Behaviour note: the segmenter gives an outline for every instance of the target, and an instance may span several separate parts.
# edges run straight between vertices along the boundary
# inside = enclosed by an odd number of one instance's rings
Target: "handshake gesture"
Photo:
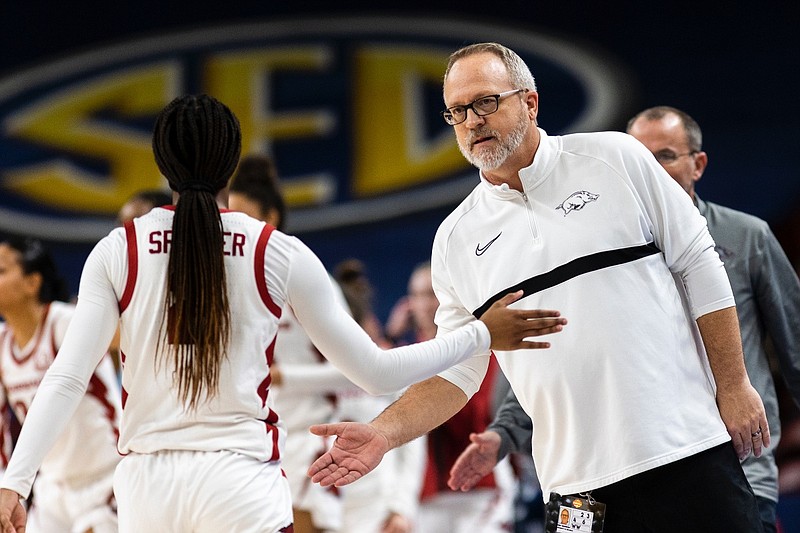
[[[375,420],[369,424],[348,422],[310,426],[310,431],[315,435],[336,437],[332,448],[313,463],[307,472],[312,481],[323,486],[343,486],[353,482],[370,472],[379,464],[386,452],[433,429],[456,413],[466,402],[466,397],[459,388],[443,379],[435,377],[414,386]],[[522,349],[545,349],[550,347],[550,342],[538,342],[524,339],[560,332],[567,322],[556,310],[515,310],[507,307],[522,296],[522,290],[507,295],[492,305],[480,318],[486,325],[491,335],[491,349],[503,351]],[[411,427],[403,413],[416,412],[417,425]]]

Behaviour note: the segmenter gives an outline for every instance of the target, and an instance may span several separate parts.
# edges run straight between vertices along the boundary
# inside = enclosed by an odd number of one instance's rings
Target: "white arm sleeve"
[[[104,239],[95,248],[87,260],[81,278],[78,301],[76,309],[56,358],[38,388],[3,480],[0,486],[14,491],[24,497],[28,496],[36,473],[42,461],[70,420],[84,394],[91,376],[103,357],[115,332],[119,318],[118,303],[103,262],[108,250],[108,242]]]
[[[294,393],[324,394],[341,392],[347,390],[359,390],[356,386],[335,367],[331,363],[315,364],[289,364],[277,364],[281,374],[281,387]]]
[[[385,350],[380,349],[335,300],[327,272],[317,257],[304,244],[299,244],[292,259],[287,282],[287,300],[317,349],[346,376],[369,393],[377,395],[388,394],[427,378],[475,354],[488,351],[490,343],[490,335],[485,325],[479,321],[474,321],[464,327],[431,341]]]

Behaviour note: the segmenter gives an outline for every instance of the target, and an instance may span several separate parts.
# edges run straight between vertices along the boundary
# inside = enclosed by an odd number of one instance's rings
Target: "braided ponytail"
[[[174,100],[162,110],[156,120],[153,137],[153,151],[157,165],[173,190],[180,194],[173,221],[171,246],[167,274],[167,296],[163,312],[166,319],[166,341],[173,358],[173,370],[180,397],[192,409],[205,396],[206,401],[218,393],[220,370],[230,335],[230,312],[224,263],[222,223],[215,196],[227,183],[237,165],[241,149],[241,135],[237,118],[224,104],[207,95],[187,95]]]

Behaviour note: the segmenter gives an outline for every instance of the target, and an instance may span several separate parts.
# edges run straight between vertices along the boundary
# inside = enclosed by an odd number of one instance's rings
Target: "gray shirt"
[[[780,426],[777,395],[767,354],[768,338],[784,379],[795,402],[800,406],[800,281],[790,262],[766,222],[754,216],[715,204],[706,202],[695,196],[695,202],[701,214],[706,218],[709,230],[730,280],[736,302],[747,372],[752,384],[761,396],[764,403],[772,437],[771,446],[758,459],[751,455],[741,464],[756,495],[778,501],[778,472],[774,456],[780,437]],[[488,429],[498,433],[502,440],[498,459],[513,451],[530,452],[532,431],[532,423],[519,404],[513,392],[509,392]]]

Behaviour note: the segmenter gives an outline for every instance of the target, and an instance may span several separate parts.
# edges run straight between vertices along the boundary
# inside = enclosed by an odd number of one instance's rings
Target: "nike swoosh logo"
[[[481,247],[480,243],[477,244],[475,252],[476,256],[480,256],[483,255],[490,246],[499,238],[502,233],[503,232],[501,232],[487,243],[485,246]]]

